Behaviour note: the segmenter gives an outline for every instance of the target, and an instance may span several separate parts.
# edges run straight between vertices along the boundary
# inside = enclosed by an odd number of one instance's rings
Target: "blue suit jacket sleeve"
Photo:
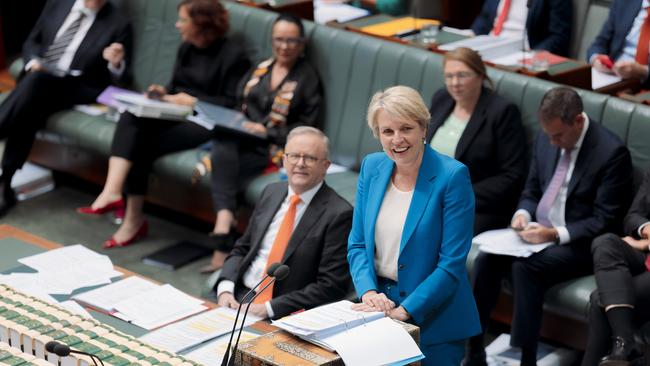
[[[565,55],[568,53],[572,23],[572,16],[573,10],[571,1],[563,0],[552,0],[546,5],[548,13],[547,24],[543,21],[546,17],[542,14],[536,14],[531,8],[528,18],[527,23],[529,38],[531,44],[531,48],[545,50],[561,55]],[[541,0],[537,2],[541,7]]]
[[[448,181],[444,196],[442,226],[442,239],[437,267],[401,304],[409,313],[418,324],[422,324],[430,317],[435,315],[438,308],[447,302],[456,291],[462,276],[467,276],[466,267],[466,260],[472,241],[472,230],[474,219],[474,196],[468,170],[465,166],[461,166],[452,173]],[[426,225],[425,221],[419,223]]]
[[[352,226],[348,242],[348,260],[355,289],[359,297],[371,290],[377,290],[376,273],[374,269],[374,263],[369,262],[367,252],[365,236],[365,217],[366,195],[364,189],[364,185],[366,177],[366,165],[368,158],[362,161],[358,183],[355,206],[354,208]]]
[[[488,34],[492,30],[495,17],[499,1],[500,0],[486,0],[484,3],[480,13],[475,19],[471,26],[472,31],[477,35],[481,35]]]
[[[615,25],[620,15],[618,10],[617,1],[615,1],[612,5],[609,10],[608,16],[599,33],[596,38],[587,50],[587,54],[586,56],[588,62],[593,54],[606,54],[613,58],[611,45],[615,34]]]

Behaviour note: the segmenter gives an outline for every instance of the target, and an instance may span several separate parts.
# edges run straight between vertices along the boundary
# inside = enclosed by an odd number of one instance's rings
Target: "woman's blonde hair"
[[[491,78],[487,74],[487,69],[479,54],[474,50],[464,47],[460,47],[446,53],[443,60],[443,68],[446,63],[451,60],[458,61],[463,63],[485,81],[491,89],[495,89]]]
[[[395,86],[375,93],[370,102],[367,112],[367,122],[375,137],[379,136],[377,117],[380,110],[384,111],[393,117],[404,120],[417,122],[421,128],[426,129],[430,119],[430,114],[428,109],[419,93],[415,89],[405,86]]]

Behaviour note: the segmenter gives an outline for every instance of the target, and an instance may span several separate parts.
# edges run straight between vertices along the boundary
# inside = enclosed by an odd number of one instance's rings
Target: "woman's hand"
[[[378,293],[372,290],[365,293],[362,297],[362,303],[353,305],[353,310],[364,311],[381,311],[388,315],[391,310],[395,308],[395,304],[392,300],[388,299],[386,295],[382,293]]]
[[[266,127],[262,124],[249,121],[245,121],[242,126],[248,131],[254,134],[262,135],[266,135],[267,131]]]
[[[399,306],[390,311],[388,315],[390,318],[402,321],[406,321],[410,318],[410,314],[401,306]]]
[[[157,84],[151,84],[147,90],[146,94],[148,98],[153,99],[159,100],[164,97],[167,93],[166,89],[162,86]]]
[[[168,94],[163,96],[162,99],[164,101],[175,104],[189,106],[193,107],[198,99],[186,93],[182,92],[177,94]]]

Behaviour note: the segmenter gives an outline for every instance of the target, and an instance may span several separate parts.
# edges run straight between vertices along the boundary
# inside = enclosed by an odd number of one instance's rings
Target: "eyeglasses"
[[[304,39],[300,38],[288,37],[289,38],[279,37],[273,37],[272,40],[273,44],[277,46],[285,45],[288,47],[296,47],[302,43]]]
[[[444,78],[445,82],[449,82],[453,81],[454,78],[458,78],[458,80],[462,82],[466,80],[471,77],[477,75],[473,72],[467,71],[460,71],[462,72],[452,73],[446,73],[444,74]]]
[[[310,166],[312,166],[317,162],[321,160],[326,160],[309,155],[305,154],[285,153],[284,154],[285,159],[291,164],[294,165],[299,163],[301,159],[303,160],[305,165]]]

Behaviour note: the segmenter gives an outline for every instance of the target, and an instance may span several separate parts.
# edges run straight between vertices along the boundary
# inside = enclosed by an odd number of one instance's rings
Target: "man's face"
[[[85,7],[88,9],[93,10],[99,10],[105,4],[107,0],[84,0]]]
[[[575,117],[572,124],[563,123],[560,118],[557,118],[542,122],[541,125],[542,129],[549,139],[552,145],[556,146],[563,149],[570,149],[574,148],[581,135],[584,124],[584,118],[582,113]]]
[[[330,163],[326,156],[326,151],[324,142],[319,136],[312,134],[303,134],[292,137],[285,146],[283,162],[288,177],[288,181],[292,189],[295,193],[300,194],[318,185],[324,178]]]

